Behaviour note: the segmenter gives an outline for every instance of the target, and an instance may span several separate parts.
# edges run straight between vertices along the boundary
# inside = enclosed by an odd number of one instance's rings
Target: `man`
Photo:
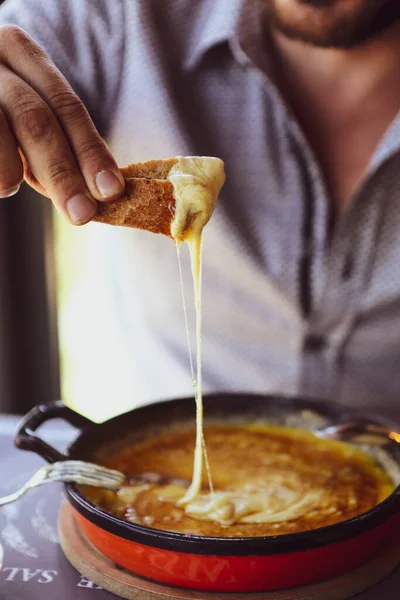
[[[207,227],[204,254],[204,381],[206,390],[243,390],[303,394],[388,413],[396,413],[400,383],[400,277],[398,273],[400,205],[400,12],[397,0],[168,0],[7,0],[0,11],[0,123],[0,187],[3,197],[13,193],[24,179],[52,199],[56,207],[74,224],[87,223],[96,209],[95,201],[106,201],[121,194],[122,182],[117,165],[153,158],[197,154],[220,156],[226,163],[227,181],[214,217]],[[93,241],[108,295],[99,292],[99,306],[104,306],[104,320],[112,322],[127,360],[115,374],[115,381],[124,382],[128,403],[190,393],[190,385],[175,253],[170,241],[147,233],[93,225]],[[47,57],[25,33],[7,24],[18,24],[45,50]],[[107,348],[99,372],[107,367]],[[104,145],[92,122],[109,145]]]

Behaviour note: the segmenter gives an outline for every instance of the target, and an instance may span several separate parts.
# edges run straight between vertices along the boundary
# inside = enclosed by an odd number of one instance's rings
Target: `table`
[[[110,600],[116,597],[101,589],[75,571],[64,557],[58,543],[57,528],[57,515],[63,495],[62,485],[57,484],[49,484],[32,491],[15,503],[0,508],[0,542],[4,550],[4,565],[0,575],[0,600],[52,600],[56,597],[60,600]],[[0,495],[5,495],[19,488],[43,463],[42,459],[30,453],[15,449],[13,445],[13,435],[18,422],[18,417],[2,415],[0,419]],[[400,597],[400,568],[379,585],[357,596],[357,600],[395,600]],[[43,426],[41,430],[41,436],[62,451],[69,442],[73,440],[77,432],[65,424],[59,424],[54,421]]]

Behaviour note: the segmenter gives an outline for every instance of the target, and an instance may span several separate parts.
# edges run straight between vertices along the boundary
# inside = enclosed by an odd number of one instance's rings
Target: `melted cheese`
[[[201,313],[202,251],[202,238],[203,228],[208,222],[215,208],[219,192],[225,181],[224,162],[216,157],[178,157],[178,161],[168,175],[168,179],[173,184],[176,206],[174,219],[171,225],[171,233],[178,247],[184,240],[188,243],[191,261],[191,265],[194,287],[196,318],[196,344],[197,366],[196,397],[196,440],[192,483],[184,496],[179,503],[183,505],[190,503],[200,493],[203,468],[203,454],[206,462],[210,490],[213,495],[213,486],[208,462],[203,430],[203,421],[201,339],[202,322]]]
[[[178,247],[184,240],[188,243],[190,254],[194,288],[196,316],[196,328],[197,380],[195,384],[196,394],[196,438],[192,482],[184,494],[175,496],[175,504],[185,509],[186,514],[197,519],[217,522],[222,525],[227,526],[237,523],[275,523],[296,518],[317,506],[329,502],[324,496],[324,489],[303,490],[300,481],[294,482],[289,487],[282,482],[280,476],[272,473],[268,481],[260,482],[256,485],[244,485],[240,489],[220,490],[214,492],[211,475],[209,470],[203,429],[201,330],[202,233],[214,210],[219,192],[225,180],[223,163],[220,159],[208,157],[180,157],[169,173],[168,178],[174,186],[174,194],[176,205],[175,217],[171,226],[171,233]],[[202,492],[203,458],[206,464],[210,491],[206,493]],[[188,336],[189,350],[190,355],[190,344]],[[189,335],[186,322],[186,330]]]
[[[215,493],[214,499],[210,499],[206,494],[198,495],[186,508],[187,514],[197,519],[216,521],[223,525],[228,526],[237,523],[277,523],[297,519],[306,513],[327,502],[326,495],[322,489],[309,491],[304,494],[300,485],[297,493],[286,488],[280,481],[277,487],[275,482],[270,482],[270,487],[262,486],[252,489],[250,487],[235,491],[223,491]],[[280,495],[277,503],[276,492],[279,488]]]
[[[201,293],[202,273],[202,238],[203,228],[208,222],[216,205],[219,192],[225,180],[224,165],[220,159],[211,157],[180,157],[168,175],[168,180],[173,184],[176,207],[175,217],[171,225],[171,233],[178,247],[184,241],[188,242],[194,287],[196,318],[196,333],[197,379],[195,383],[196,395],[196,439],[192,482],[183,497],[176,499],[178,505],[184,507],[188,515],[200,519],[216,521],[223,525],[239,522],[269,522],[282,517],[292,515],[310,505],[311,500],[316,501],[315,494],[292,499],[291,506],[286,507],[286,511],[273,511],[270,502],[270,496],[264,486],[258,489],[214,492],[211,474],[209,468],[203,430],[202,373],[201,347],[202,327]],[[210,493],[201,493],[203,469],[203,457],[206,464]],[[186,331],[189,337],[187,325]]]
[[[167,177],[174,187],[174,195],[176,204],[174,220],[171,225],[171,234],[177,244],[187,241],[194,250],[190,253],[195,256],[195,266],[196,278],[200,274],[201,256],[200,252],[201,246],[201,236],[203,228],[208,222],[214,210],[219,192],[225,181],[224,164],[222,160],[214,157],[178,157],[178,161],[171,169]]]

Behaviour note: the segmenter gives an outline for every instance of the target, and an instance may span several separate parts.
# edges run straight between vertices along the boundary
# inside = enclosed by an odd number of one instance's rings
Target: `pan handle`
[[[67,456],[61,453],[40,438],[33,434],[39,427],[47,421],[53,419],[62,419],[79,430],[83,430],[89,426],[93,426],[93,422],[69,408],[60,401],[55,401],[47,405],[39,405],[35,407],[23,417],[18,427],[14,440],[16,447],[36,453],[49,463],[66,460]]]

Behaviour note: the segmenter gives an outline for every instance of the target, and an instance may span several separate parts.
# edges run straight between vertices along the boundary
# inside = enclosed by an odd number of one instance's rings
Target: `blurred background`
[[[106,402],[112,392],[112,410],[115,415],[122,410],[118,403],[118,382],[110,381],[113,361],[121,360],[114,345],[112,325],[109,332],[105,323],[99,328],[100,316],[96,311],[96,301],[91,285],[96,274],[88,271],[90,226],[79,228],[72,227],[59,216],[49,202],[24,185],[18,195],[0,201],[0,411],[21,414],[37,404],[60,398],[76,410],[99,422],[110,415],[110,403]],[[97,356],[107,351],[109,369],[99,377]],[[102,414],[101,406],[107,406],[107,413]]]

